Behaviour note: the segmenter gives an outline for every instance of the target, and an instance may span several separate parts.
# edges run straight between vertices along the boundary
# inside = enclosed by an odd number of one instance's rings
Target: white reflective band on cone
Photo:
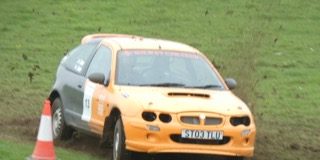
[[[52,141],[52,134],[51,117],[49,116],[42,116],[44,115],[41,116],[40,127],[38,133],[37,139],[41,141]]]

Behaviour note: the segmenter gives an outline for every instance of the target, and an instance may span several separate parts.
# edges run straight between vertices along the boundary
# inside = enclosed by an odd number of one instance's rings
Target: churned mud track
[[[3,118],[0,124],[1,130],[1,136],[7,137],[18,140],[27,140],[32,141],[36,140],[37,130],[37,125],[39,124],[40,120],[40,118],[36,118],[32,117],[33,118],[19,117],[21,118],[8,119],[4,120]]]
[[[98,157],[106,159],[110,159],[112,152],[112,148],[104,148],[100,147],[100,139],[96,137],[87,135],[82,133],[75,133],[71,140],[65,141],[60,141],[55,143],[55,145],[64,148],[72,149],[78,151],[87,153],[95,156]],[[212,156],[208,156],[189,154],[151,154],[133,153],[132,156],[132,160],[164,160],[162,159],[171,160],[192,160],[196,159],[201,160],[208,160],[213,158]],[[222,160],[220,157],[220,159],[216,157],[215,160]]]
[[[75,132],[73,136],[70,140],[62,141],[58,141],[54,143],[56,147],[59,147],[73,150],[89,154],[96,157],[103,159],[110,159],[112,152],[112,148],[102,148],[100,145],[100,138],[92,136],[77,132]],[[39,116],[38,118],[32,117],[33,118],[23,117],[18,118],[0,122],[0,126],[2,129],[1,136],[3,136],[18,140],[26,140],[32,142],[36,141],[38,127],[40,120]],[[164,160],[162,159],[171,160],[195,160],[193,159],[202,160],[208,160],[211,159],[220,160],[224,159],[220,157],[215,157],[208,155],[186,154],[148,154],[134,153],[131,160]]]
[[[98,137],[90,136],[85,134],[79,133],[74,133],[73,137],[69,140],[63,141],[59,141],[55,142],[55,145],[64,148],[72,149],[74,150],[86,153],[93,155],[97,157],[103,158],[108,157],[112,153],[111,149],[107,148],[101,148],[100,145],[100,140]]]

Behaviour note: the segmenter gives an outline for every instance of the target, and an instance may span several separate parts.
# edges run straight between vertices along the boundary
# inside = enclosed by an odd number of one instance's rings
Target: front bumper
[[[139,117],[122,117],[122,119],[124,126],[126,138],[126,148],[132,151],[152,153],[184,153],[207,154],[231,156],[253,157],[256,130],[254,124],[248,126],[240,125],[235,127],[228,123],[227,122],[219,126],[188,125],[182,124],[176,119],[172,119],[172,121],[168,123],[164,123],[160,121],[148,122]],[[201,141],[186,139],[181,139],[181,135],[182,129],[207,130],[216,130],[223,131],[224,135],[224,139],[220,141],[206,143],[206,141]]]

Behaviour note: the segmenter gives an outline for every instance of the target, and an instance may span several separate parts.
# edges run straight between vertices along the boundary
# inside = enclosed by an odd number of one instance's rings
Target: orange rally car
[[[197,49],[181,43],[166,40],[154,39],[131,35],[109,34],[95,34],[86,36],[82,39],[81,44],[67,54],[61,61],[56,75],[56,79],[49,97],[52,105],[53,131],[54,139],[69,139],[75,130],[95,134],[101,137],[103,144],[113,146],[112,160],[119,160],[129,159],[131,152],[160,153],[190,153],[228,156],[238,159],[253,157],[256,130],[253,117],[247,106],[230,91],[236,86],[235,80],[231,79],[224,80],[206,57]]]

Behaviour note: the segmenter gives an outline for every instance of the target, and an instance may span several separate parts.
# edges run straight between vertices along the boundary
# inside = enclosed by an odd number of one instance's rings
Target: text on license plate
[[[223,138],[223,131],[216,131],[200,130],[195,130],[183,129],[182,132],[181,136],[182,138],[199,139],[207,139],[218,140],[222,140]]]

